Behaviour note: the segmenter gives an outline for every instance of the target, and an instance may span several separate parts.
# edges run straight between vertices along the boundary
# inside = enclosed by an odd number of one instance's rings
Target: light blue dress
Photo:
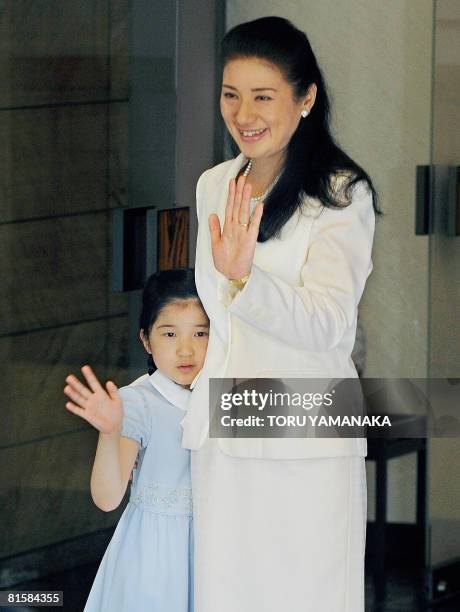
[[[122,435],[138,441],[140,445],[137,466],[134,472],[130,500],[119,522],[99,568],[85,607],[85,612],[193,612],[193,534],[190,468],[190,451],[181,447],[182,428],[180,423],[188,406],[190,392],[176,384],[157,370],[152,376],[146,375],[120,390],[124,408]]]

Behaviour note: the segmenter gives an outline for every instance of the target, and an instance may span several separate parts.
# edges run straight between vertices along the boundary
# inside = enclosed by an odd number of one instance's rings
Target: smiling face
[[[166,376],[181,386],[188,387],[201,369],[203,365],[207,348],[209,332],[209,321],[204,310],[197,300],[192,299],[174,301],[163,307],[146,337],[141,329],[140,336],[146,350],[152,357],[158,369]]]
[[[271,159],[281,165],[287,145],[302,119],[301,114],[302,110],[310,110],[314,102],[317,86],[311,85],[305,96],[300,99],[295,98],[293,88],[276,65],[255,57],[231,59],[224,67],[222,89],[220,101],[221,113],[229,131],[244,155],[255,160]]]

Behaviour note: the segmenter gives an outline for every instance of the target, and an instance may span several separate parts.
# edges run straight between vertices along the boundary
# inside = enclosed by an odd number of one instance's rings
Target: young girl
[[[67,377],[64,392],[71,400],[66,405],[67,409],[91,423],[100,433],[91,479],[92,497],[97,506],[105,511],[111,511],[120,505],[135,463],[130,499],[101,563],[85,607],[86,612],[190,612],[193,608],[193,552],[192,503],[190,477],[190,451],[181,447],[181,422],[187,409],[190,394],[189,387],[203,365],[208,341],[209,322],[197,295],[193,272],[185,268],[155,273],[146,283],[140,320],[140,338],[149,356],[149,373],[120,390],[110,380],[103,389],[89,366],[81,368],[87,384],[82,384],[73,374]]]

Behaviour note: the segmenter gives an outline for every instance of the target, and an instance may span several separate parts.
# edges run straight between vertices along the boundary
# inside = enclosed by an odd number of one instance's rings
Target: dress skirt
[[[364,566],[366,519],[366,481],[364,457],[355,456],[293,460],[276,460],[237,458],[223,453],[215,439],[208,439],[202,449],[192,452],[192,478],[195,532],[195,611],[204,612],[364,612]]]

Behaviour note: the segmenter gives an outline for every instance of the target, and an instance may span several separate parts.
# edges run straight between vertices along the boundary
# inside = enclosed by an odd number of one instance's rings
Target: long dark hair
[[[163,308],[170,303],[179,300],[195,299],[199,302],[199,297],[196,288],[193,269],[185,268],[175,268],[157,272],[151,275],[147,280],[145,284],[142,296],[142,307],[139,319],[139,326],[145,336],[147,336]],[[157,369],[155,364],[151,355],[148,356],[148,369],[150,375]]]
[[[310,85],[315,83],[317,87],[316,99],[309,116],[301,120],[288,145],[284,167],[276,184],[265,201],[264,212],[261,223],[258,241],[263,242],[279,235],[284,225],[297,210],[301,208],[304,196],[316,197],[325,207],[338,208],[351,204],[352,187],[360,181],[364,181],[372,195],[374,210],[379,214],[376,191],[368,174],[336,144],[330,130],[330,104],[324,79],[306,35],[286,19],[278,17],[265,17],[237,25],[225,35],[222,44],[222,66],[233,59],[255,57],[267,60],[278,67],[292,87],[297,100],[305,95]],[[237,154],[238,148],[233,140],[233,150]]]

